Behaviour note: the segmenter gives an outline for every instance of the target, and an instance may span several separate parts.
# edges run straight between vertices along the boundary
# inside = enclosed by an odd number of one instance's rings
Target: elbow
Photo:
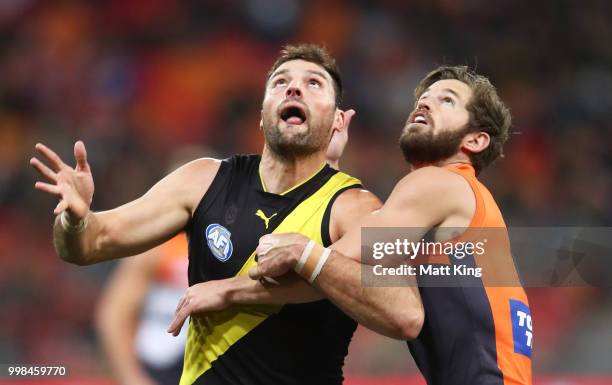
[[[415,309],[411,309],[403,313],[399,321],[398,326],[396,331],[399,339],[404,340],[412,340],[416,339],[419,335],[421,331],[424,321],[424,312],[422,307]]]
[[[59,237],[55,236],[54,239],[54,245],[55,251],[62,261],[69,263],[74,265],[83,266],[91,264],[83,253],[74,250],[66,246],[65,240]]]

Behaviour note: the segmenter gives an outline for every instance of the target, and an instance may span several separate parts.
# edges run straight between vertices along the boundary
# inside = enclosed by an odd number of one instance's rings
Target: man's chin
[[[300,124],[292,124],[284,122],[281,122],[278,127],[280,133],[283,134],[304,134],[308,132],[309,128],[306,122],[304,122]]]
[[[445,159],[448,159],[459,151],[459,144],[454,143],[446,144],[438,144],[423,142],[417,143],[413,142],[401,142],[400,145],[405,161],[409,164],[415,166],[430,164],[434,164]]]
[[[283,143],[278,143],[270,146],[272,151],[278,155],[284,158],[293,158],[291,159],[306,157],[314,153],[318,150],[307,145],[293,141],[283,141]]]
[[[421,123],[409,123],[404,126],[403,132],[402,130],[401,136],[405,140],[413,140],[414,137],[417,140],[423,140],[423,138],[432,138],[430,140],[434,138],[433,129],[429,125]]]

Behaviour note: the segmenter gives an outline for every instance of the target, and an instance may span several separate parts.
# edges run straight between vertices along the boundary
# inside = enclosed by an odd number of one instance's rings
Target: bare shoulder
[[[173,191],[176,199],[180,199],[192,214],[199,202],[208,189],[218,172],[222,161],[214,158],[199,158],[183,165],[166,176],[160,183],[167,188]]]
[[[420,203],[418,204],[430,203],[443,204],[446,202],[452,203],[455,199],[463,200],[465,194],[473,195],[468,182],[461,176],[453,172],[440,167],[428,166],[416,170],[403,177],[396,185],[388,199],[386,205],[391,204]]]
[[[344,213],[347,211],[355,211],[353,210],[362,211],[368,213],[383,206],[381,200],[374,194],[368,190],[356,188],[350,188],[341,193],[334,202],[332,209],[332,215],[334,210],[340,213]]]
[[[382,204],[381,200],[373,193],[364,189],[352,188],[341,193],[336,199],[332,206],[330,220],[330,235],[333,241],[338,239],[351,227],[359,224],[364,217],[372,212],[381,208]]]
[[[474,214],[476,206],[475,196],[469,184],[462,176],[443,168],[430,166],[418,169],[410,173],[399,181],[381,210],[379,221],[397,226],[420,227],[427,227],[445,225],[449,223],[468,223]]]
[[[189,162],[179,168],[173,172],[187,177],[206,178],[214,178],[217,172],[220,167],[222,161],[218,159],[210,158],[200,158]]]

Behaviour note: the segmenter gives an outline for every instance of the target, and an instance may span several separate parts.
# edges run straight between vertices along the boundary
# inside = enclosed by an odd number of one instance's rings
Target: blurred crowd
[[[53,200],[32,188],[37,176],[28,165],[35,142],[44,142],[72,163],[72,146],[77,139],[85,140],[96,186],[92,209],[106,210],[138,197],[167,172],[167,165],[185,148],[200,146],[202,156],[260,152],[263,141],[258,127],[265,75],[283,44],[306,42],[325,44],[337,58],[345,79],[344,107],[358,111],[350,129],[350,141],[340,167],[362,179],[365,185],[384,199],[406,170],[396,141],[414,102],[413,89],[420,78],[440,64],[466,64],[489,76],[513,112],[514,126],[504,157],[482,175],[496,197],[510,226],[610,226],[612,219],[612,47],[611,2],[442,0],[326,1],[273,0],[195,1],[154,0],[62,1],[8,0],[0,2],[0,294],[0,362],[58,362],[84,373],[106,374],[92,329],[93,305],[113,263],[84,268],[63,264],[54,254],[51,238]],[[609,362],[612,314],[610,291],[601,288],[529,289],[535,325],[535,373],[612,372]],[[403,344],[390,343],[360,329],[347,366],[350,372],[408,372],[416,370]]]

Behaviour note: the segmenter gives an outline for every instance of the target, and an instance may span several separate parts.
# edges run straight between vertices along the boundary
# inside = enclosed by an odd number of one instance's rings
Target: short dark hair
[[[314,44],[301,44],[299,45],[287,45],[282,48],[279,56],[267,74],[266,78],[266,82],[268,81],[276,69],[286,62],[294,60],[302,60],[314,63],[325,69],[333,80],[333,85],[335,93],[335,97],[336,107],[341,104],[343,95],[341,74],[335,60],[325,48]]]
[[[458,80],[468,85],[471,89],[473,94],[466,107],[470,115],[468,124],[469,132],[483,131],[490,135],[490,145],[486,149],[479,153],[470,154],[471,161],[477,173],[481,171],[499,157],[503,157],[503,146],[509,136],[509,129],[511,125],[511,115],[509,109],[500,98],[495,87],[491,83],[487,77],[477,74],[466,66],[441,66],[428,74],[415,89],[415,97],[417,101],[424,92],[434,83],[441,80],[452,79]]]

